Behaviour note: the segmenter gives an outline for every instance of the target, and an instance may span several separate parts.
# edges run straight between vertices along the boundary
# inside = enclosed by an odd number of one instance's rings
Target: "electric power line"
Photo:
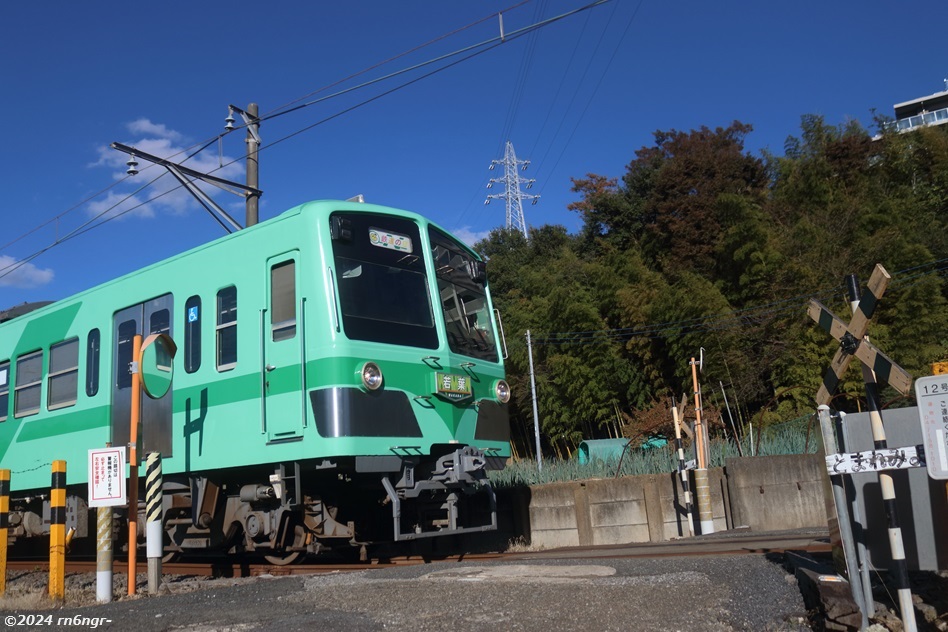
[[[813,297],[825,298],[837,295],[842,291],[842,286],[838,285],[831,288],[821,290],[814,294],[807,294],[733,311],[727,314],[719,314],[654,324],[639,328],[621,328],[558,333],[535,339],[537,345],[594,344],[625,342],[633,338],[656,339],[705,331],[721,331],[742,326],[750,319],[774,316],[799,309],[804,300]],[[934,274],[948,277],[948,265],[938,265],[948,262],[948,258],[908,268],[893,275],[893,286],[906,289],[924,281],[927,276]],[[934,267],[930,270],[903,277],[903,273]],[[764,309],[779,305],[784,306],[774,309]]]
[[[272,147],[340,116],[456,65],[493,49],[502,44],[516,39],[561,20],[612,0],[596,0],[588,4],[548,19],[458,50],[411,67],[307,103],[273,113],[266,118],[272,119],[325,101],[330,98],[336,97],[447,59],[469,51],[475,51],[470,54],[356,104],[259,148],[258,152]],[[126,201],[141,189],[123,199],[68,234],[28,256],[0,269],[0,279],[56,246],[168,194],[183,187],[179,185],[91,226],[90,223],[110,212]],[[93,196],[10,243],[14,243],[20,239],[72,211],[97,196]],[[232,129],[206,140],[200,151],[229,133],[244,126],[236,126]],[[214,173],[244,158],[237,158],[209,172]],[[188,149],[177,152],[172,157],[176,157]],[[96,195],[111,189],[119,181]],[[150,186],[157,178],[144,186]],[[190,149],[201,144],[196,142]],[[511,7],[516,8],[524,2]],[[155,165],[148,165],[144,170]]]

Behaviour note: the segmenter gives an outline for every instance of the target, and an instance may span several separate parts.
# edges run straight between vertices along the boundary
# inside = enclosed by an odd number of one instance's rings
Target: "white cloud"
[[[488,237],[490,233],[490,231],[473,232],[469,226],[465,226],[452,232],[456,237],[466,244],[472,246],[477,242]]]
[[[6,286],[27,289],[45,285],[52,281],[54,274],[53,269],[42,269],[30,263],[22,263],[10,256],[0,255],[0,286]]]
[[[127,124],[127,128],[132,134],[151,135],[161,138],[178,141],[183,140],[183,135],[176,131],[168,129],[166,125],[153,123],[149,119],[141,118]]]
[[[89,217],[153,217],[159,212],[181,215],[201,206],[167,170],[139,157],[138,175],[128,177],[126,172],[129,156],[110,147],[99,147],[99,160],[89,166],[113,168],[113,178],[122,182],[110,191],[107,196],[90,204],[87,209]],[[151,155],[166,158],[202,173],[210,173],[221,178],[242,182],[244,167],[229,156],[221,157],[211,148],[185,161],[186,156],[195,149],[183,146],[186,140],[182,134],[163,125],[142,118],[126,125],[131,133],[139,135],[139,139],[122,143]],[[201,183],[197,184],[222,206],[230,202],[220,195],[220,189]]]

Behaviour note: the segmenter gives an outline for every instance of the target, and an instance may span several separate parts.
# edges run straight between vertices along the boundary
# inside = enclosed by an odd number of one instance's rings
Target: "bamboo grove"
[[[769,425],[811,413],[820,378],[834,351],[833,342],[806,317],[806,301],[814,296],[839,314],[849,314],[842,277],[855,272],[864,283],[876,262],[883,264],[893,277],[884,305],[869,328],[874,343],[914,376],[930,375],[933,362],[948,360],[948,125],[902,134],[884,132],[875,138],[856,121],[833,127],[818,116],[804,116],[799,135],[788,138],[783,155],[753,155],[743,146],[752,126],[737,121],[726,128],[655,132],[653,145],[638,149],[620,177],[591,174],[572,180],[579,199],[569,207],[582,219],[582,229],[574,235],[558,224],[532,228],[527,240],[518,232],[498,228],[474,247],[488,258],[493,299],[502,312],[509,348],[508,375],[515,394],[511,409],[515,449],[524,455],[532,453],[533,418],[525,330],[532,332],[541,432],[545,448],[567,457],[582,439],[623,435],[635,439],[656,432],[670,433],[671,416],[664,414],[671,397],[691,391],[689,360],[704,347],[705,362],[701,380],[708,409],[723,409],[722,384],[739,419]],[[861,378],[854,364],[832,406],[851,412],[861,408]],[[912,405],[887,389],[882,398],[891,406]],[[723,432],[720,414],[710,414],[712,431]]]

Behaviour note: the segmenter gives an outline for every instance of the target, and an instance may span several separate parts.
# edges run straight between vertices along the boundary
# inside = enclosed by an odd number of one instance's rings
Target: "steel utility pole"
[[[532,346],[530,330],[527,330],[526,335],[528,347],[529,366],[532,392],[532,403],[535,429],[536,451],[538,470],[542,472],[542,454],[541,450],[536,389],[533,361]]]
[[[522,202],[526,199],[532,200],[532,204],[536,204],[540,196],[523,193],[520,188],[522,183],[528,190],[535,183],[535,179],[521,179],[518,172],[518,167],[523,171],[530,164],[530,160],[517,160],[512,143],[507,140],[504,160],[493,160],[489,168],[492,171],[496,165],[504,165],[504,178],[492,178],[486,188],[492,188],[493,184],[504,184],[505,192],[501,194],[488,195],[485,201],[485,205],[489,204],[492,199],[503,199],[506,203],[506,228],[515,229],[522,233],[524,237],[528,237]]]

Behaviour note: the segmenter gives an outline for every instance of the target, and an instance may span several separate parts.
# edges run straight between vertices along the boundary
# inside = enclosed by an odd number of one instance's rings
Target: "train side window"
[[[137,332],[136,320],[128,320],[119,324],[118,329],[118,335],[116,359],[116,368],[115,372],[117,389],[123,389],[130,388],[132,383],[132,376],[129,369],[130,364],[133,360],[133,349],[134,337]]]
[[[296,294],[295,261],[291,260],[274,265],[271,269],[271,333],[273,342],[291,339],[296,336]]]
[[[9,369],[10,365],[9,361],[0,362],[0,422],[5,421],[8,415],[9,395]]]
[[[229,370],[235,367],[237,362],[237,290],[235,286],[230,286],[220,290],[217,295],[217,324],[216,328],[217,346],[217,367],[219,371]]]
[[[186,373],[194,373],[200,368],[201,362],[201,300],[199,296],[192,296],[185,303],[185,334],[184,365]]]
[[[39,350],[19,357],[16,364],[16,375],[14,393],[14,417],[19,418],[36,414],[40,411],[42,377],[43,351]]]
[[[78,388],[79,338],[75,338],[55,344],[50,347],[48,378],[48,398],[47,407],[49,411],[76,405]]]
[[[154,311],[149,318],[149,334],[170,334],[170,310],[166,308]]]
[[[87,339],[86,362],[86,379],[85,390],[87,396],[92,397],[98,393],[99,385],[100,352],[101,348],[101,337],[98,329],[92,329],[89,333]]]

